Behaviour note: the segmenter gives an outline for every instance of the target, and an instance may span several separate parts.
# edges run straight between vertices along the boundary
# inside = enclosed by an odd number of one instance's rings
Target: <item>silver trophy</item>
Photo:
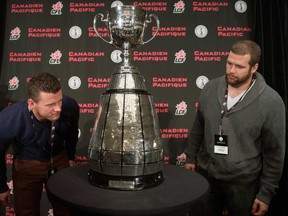
[[[96,33],[102,40],[122,50],[123,60],[122,64],[115,68],[114,72],[111,77],[109,85],[106,91],[101,97],[100,106],[93,130],[88,150],[89,158],[89,182],[94,185],[105,188],[120,190],[140,190],[153,187],[160,184],[165,180],[162,172],[163,154],[163,146],[159,126],[158,118],[155,109],[152,97],[146,90],[144,78],[135,66],[132,66],[130,61],[131,53],[133,49],[150,41],[156,36],[159,29],[159,18],[153,14],[148,16],[145,10],[140,7],[128,5],[112,7],[107,13],[105,18],[102,13],[98,13],[94,18],[93,26]],[[152,23],[152,18],[156,19],[157,30],[149,40],[144,41],[144,34],[147,24]],[[97,22],[99,19],[104,22],[108,30],[110,41],[104,39],[97,30]]]

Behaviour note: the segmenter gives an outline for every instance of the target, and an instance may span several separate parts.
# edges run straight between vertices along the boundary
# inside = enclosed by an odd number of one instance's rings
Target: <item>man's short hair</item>
[[[249,65],[252,67],[256,64],[260,62],[261,53],[261,49],[259,45],[253,41],[251,40],[243,40],[235,42],[232,46],[231,51],[232,53],[239,55],[244,55],[248,54],[252,57],[251,58],[249,62]]]
[[[60,89],[61,91],[61,85],[59,80],[58,79],[58,78],[51,74],[44,72],[40,72],[42,73],[38,73],[32,77],[28,83],[27,89],[28,91],[28,97],[32,99],[32,100],[36,102],[39,100],[39,96],[40,92],[51,93],[57,93]]]

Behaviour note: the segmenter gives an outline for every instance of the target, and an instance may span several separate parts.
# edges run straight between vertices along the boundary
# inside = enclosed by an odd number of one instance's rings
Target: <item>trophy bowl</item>
[[[94,18],[93,27],[98,37],[99,37],[106,42],[115,46],[123,50],[126,49],[134,49],[134,48],[149,42],[157,35],[159,28],[159,21],[158,17],[153,14],[151,14],[148,16],[146,11],[140,7],[129,5],[125,5],[121,6],[113,7],[107,12],[106,19],[102,13],[98,13]],[[144,33],[148,23],[151,23],[152,17],[156,20],[157,28],[155,33],[148,41],[143,41],[144,37]],[[99,18],[105,23],[107,28],[110,39],[110,41],[108,41],[102,37],[99,33],[97,29],[97,21]]]

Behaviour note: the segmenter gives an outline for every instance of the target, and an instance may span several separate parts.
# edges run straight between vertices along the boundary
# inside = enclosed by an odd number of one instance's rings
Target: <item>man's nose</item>
[[[231,65],[230,70],[231,73],[235,73],[236,69],[236,66],[235,65]]]
[[[62,103],[57,103],[54,108],[54,110],[60,112],[62,108],[60,107],[62,107]]]

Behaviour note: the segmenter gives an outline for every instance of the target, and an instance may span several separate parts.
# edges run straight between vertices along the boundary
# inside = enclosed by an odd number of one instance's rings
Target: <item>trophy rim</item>
[[[128,5],[120,5],[113,7],[109,9],[109,11],[120,10],[122,8],[131,8],[135,11],[136,10],[143,11],[141,12],[147,13],[147,11],[141,7],[140,6]]]

